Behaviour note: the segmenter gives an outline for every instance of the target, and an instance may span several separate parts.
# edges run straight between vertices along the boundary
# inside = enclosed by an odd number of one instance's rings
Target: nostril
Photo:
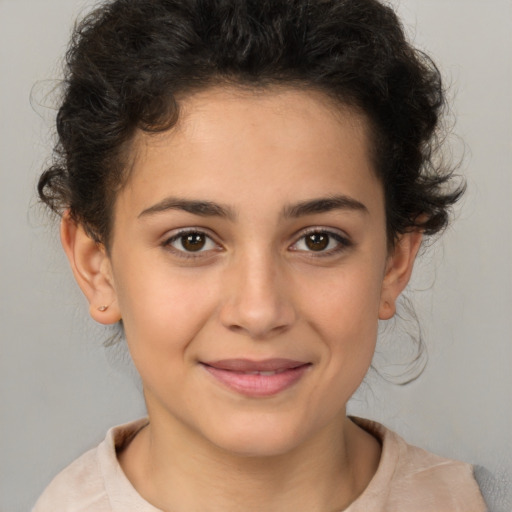
[[[254,321],[254,318],[252,322],[236,323],[229,323],[223,322],[226,327],[232,332],[246,335],[254,339],[267,339],[270,337],[274,337],[287,331],[294,322],[279,323],[273,322],[272,323],[260,321]]]

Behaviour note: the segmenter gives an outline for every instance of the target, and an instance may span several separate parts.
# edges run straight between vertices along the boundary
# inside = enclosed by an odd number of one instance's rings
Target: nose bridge
[[[222,307],[221,320],[225,326],[232,330],[242,331],[254,338],[264,338],[287,329],[295,321],[295,313],[292,301],[285,284],[283,265],[280,265],[279,258],[268,248],[256,248],[252,247],[237,256],[226,271],[225,282],[225,300]]]

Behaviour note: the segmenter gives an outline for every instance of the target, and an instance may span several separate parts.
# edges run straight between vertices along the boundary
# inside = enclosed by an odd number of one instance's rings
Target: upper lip
[[[212,361],[206,361],[201,363],[203,364],[218,369],[222,370],[240,372],[269,371],[287,370],[299,367],[308,364],[307,362],[281,358],[273,358],[271,359],[260,360],[240,359],[227,359]]]

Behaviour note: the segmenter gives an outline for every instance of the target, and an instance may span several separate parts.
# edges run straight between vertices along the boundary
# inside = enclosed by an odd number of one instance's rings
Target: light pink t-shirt
[[[396,434],[378,423],[367,420],[356,419],[357,424],[375,436],[382,445],[381,459],[376,473],[365,490],[344,512],[483,512],[487,510],[477,484],[473,476],[472,465],[443,458],[408,444]],[[32,512],[162,512],[143,499],[133,487],[123,472],[115,453],[132,439],[138,431],[148,423],[147,418],[110,429],[105,440],[97,447],[87,452],[60,473],[50,484],[36,504]]]

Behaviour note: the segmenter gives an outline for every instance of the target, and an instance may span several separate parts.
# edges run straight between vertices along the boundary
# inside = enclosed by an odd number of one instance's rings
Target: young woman
[[[485,506],[469,465],[438,457],[410,445],[380,424],[346,416],[346,403],[367,373],[375,348],[378,321],[393,318],[396,301],[408,282],[422,239],[446,227],[449,208],[462,193],[451,185],[449,171],[434,164],[435,135],[444,100],[439,74],[431,61],[408,45],[393,10],[373,0],[117,0],[100,6],[77,27],[67,56],[65,91],[57,120],[59,138],[54,165],[41,176],[39,193],[48,206],[62,215],[61,239],[76,279],[89,302],[91,317],[103,324],[119,324],[142,382],[149,417],[111,430],[103,443],[74,462],[53,481],[35,506],[35,512],[54,511],[333,511],[484,511]]]

